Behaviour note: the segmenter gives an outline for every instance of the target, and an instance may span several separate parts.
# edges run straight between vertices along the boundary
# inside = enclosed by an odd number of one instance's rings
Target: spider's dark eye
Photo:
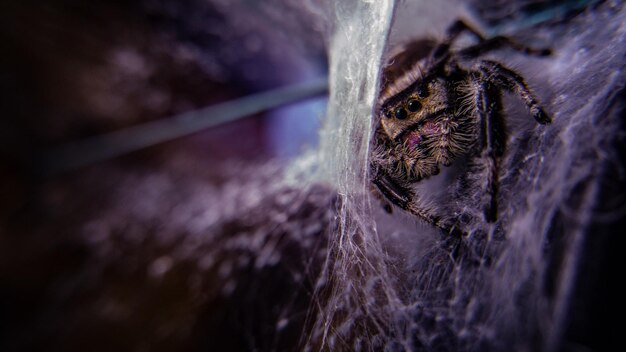
[[[386,118],[391,118],[391,114],[392,115],[390,110],[385,110],[384,113],[383,113]]]
[[[407,113],[405,109],[401,107],[398,107],[395,111],[395,116],[396,118],[401,120],[406,118],[408,114]]]
[[[423,85],[417,89],[417,95],[423,98],[427,97],[429,94],[428,86],[427,85]]]
[[[409,111],[414,112],[415,112],[421,109],[422,106],[420,102],[416,100],[410,100],[408,103],[407,107]]]

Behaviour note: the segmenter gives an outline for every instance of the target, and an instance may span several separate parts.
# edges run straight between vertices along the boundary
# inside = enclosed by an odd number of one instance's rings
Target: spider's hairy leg
[[[488,81],[480,84],[481,88],[477,98],[477,105],[481,128],[483,153],[482,157],[487,163],[487,191],[489,199],[484,211],[486,221],[492,223],[497,220],[498,212],[497,198],[499,186],[499,182],[498,178],[499,174],[500,159],[504,154],[507,138],[506,127],[502,111],[502,100],[500,90],[496,87],[491,86]]]
[[[472,26],[462,19],[457,19],[452,25],[448,27],[446,34],[449,41],[451,41],[458,37],[462,32],[466,31],[473,35],[480,41],[484,41],[485,39],[484,35],[478,30]]]
[[[475,58],[481,56],[487,52],[507,47],[528,55],[539,56],[547,56],[551,54],[551,49],[547,48],[535,48],[524,45],[513,40],[511,38],[499,35],[482,41],[479,43],[468,47],[459,51],[458,55],[465,58]]]
[[[536,98],[520,75],[496,62],[485,60],[480,62],[479,69],[485,78],[497,85],[505,89],[518,95],[527,106],[531,114],[539,124],[547,124],[551,122],[551,118],[539,104]]]
[[[480,83],[480,90],[478,96],[477,106],[482,125],[482,131],[484,138],[484,142],[483,147],[491,151],[494,157],[499,158],[503,156],[506,149],[507,135],[507,129],[504,118],[502,99],[502,95],[500,89],[491,85],[484,81]]]
[[[449,26],[446,32],[446,38],[434,49],[433,54],[434,58],[439,58],[449,51],[450,46],[455,39],[464,32],[466,31],[475,37],[479,42],[483,42],[485,38],[479,31],[470,25],[462,19],[458,19],[450,26]]]
[[[417,196],[411,190],[395,181],[388,175],[380,171],[373,177],[372,181],[385,198],[395,205],[447,233],[456,236],[462,236],[466,235],[460,229],[445,221],[441,217],[436,215],[430,210],[419,205],[417,201]]]
[[[374,185],[375,184],[371,184],[370,187],[370,192],[380,203],[382,207],[386,213],[391,214],[393,213],[393,209],[391,203],[390,204],[388,200],[382,193],[379,187]]]

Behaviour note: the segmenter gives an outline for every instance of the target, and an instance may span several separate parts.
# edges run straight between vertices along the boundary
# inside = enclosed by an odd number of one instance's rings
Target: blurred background
[[[255,93],[325,77],[327,67],[324,38],[327,24],[320,20],[320,4],[296,1],[216,1],[195,0],[79,1],[75,0],[35,1],[9,0],[0,2],[0,232],[0,350],[189,350],[219,346],[218,340],[228,340],[228,328],[215,328],[213,341],[210,336],[195,337],[195,326],[229,326],[221,317],[201,318],[209,304],[220,305],[212,292],[225,286],[205,272],[214,266],[209,258],[198,264],[210,250],[198,250],[193,235],[222,232],[215,222],[225,222],[267,184],[277,166],[315,145],[326,101],[323,96],[269,111],[171,141],[78,168],[63,168],[50,175],[55,160],[48,160],[47,153],[67,143],[174,116]],[[237,336],[229,346],[247,346],[243,337]]]

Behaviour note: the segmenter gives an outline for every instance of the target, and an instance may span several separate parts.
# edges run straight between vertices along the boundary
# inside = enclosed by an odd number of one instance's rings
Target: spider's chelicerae
[[[486,200],[484,208],[484,215],[487,222],[494,222],[497,218],[497,203],[499,164],[506,150],[507,135],[501,100],[503,92],[513,92],[523,101],[536,121],[541,124],[548,124],[551,120],[519,74],[497,62],[479,59],[482,55],[492,50],[506,47],[526,54],[542,56],[551,54],[548,49],[534,49],[520,44],[504,36],[487,38],[461,20],[457,20],[448,30],[446,38],[439,42],[429,39],[416,40],[404,47],[404,50],[392,57],[384,71],[373,152],[371,159],[372,182],[384,197],[397,206],[448,232],[459,232],[452,217],[437,212],[435,207],[424,204],[415,192],[414,184],[439,173],[442,166],[448,166],[457,158],[479,158],[486,169]],[[465,32],[476,38],[476,44],[455,51],[451,50],[452,42]]]

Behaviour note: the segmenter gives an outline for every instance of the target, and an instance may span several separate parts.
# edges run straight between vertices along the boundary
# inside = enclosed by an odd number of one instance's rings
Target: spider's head
[[[389,138],[393,141],[397,141],[402,143],[419,144],[421,138],[427,138],[429,135],[441,133],[439,126],[436,122],[436,118],[445,111],[449,105],[448,98],[448,94],[445,86],[441,80],[433,80],[428,82],[417,81],[399,93],[387,99],[381,104],[380,115],[380,119],[381,125]]]

